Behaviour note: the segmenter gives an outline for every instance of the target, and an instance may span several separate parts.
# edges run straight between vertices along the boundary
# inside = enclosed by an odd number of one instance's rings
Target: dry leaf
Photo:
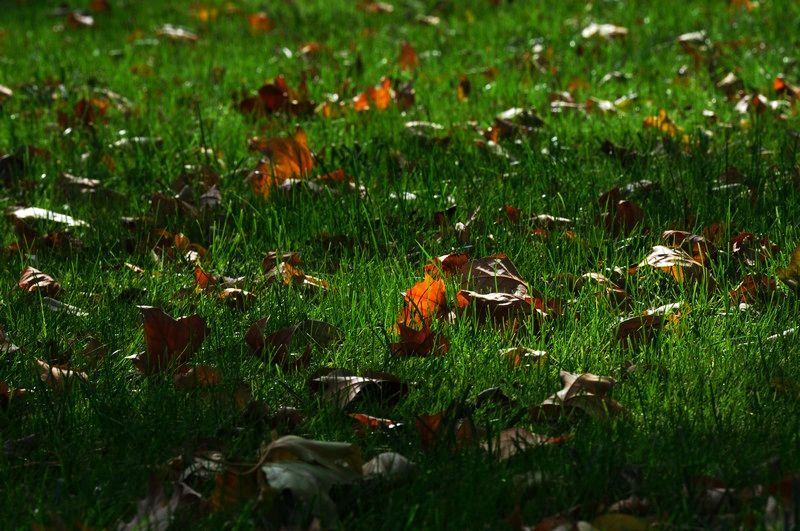
[[[174,319],[159,308],[144,306],[139,306],[143,316],[144,336],[146,348],[145,352],[131,357],[135,367],[144,374],[151,374],[181,367],[197,352],[210,331],[206,324],[205,319],[198,315],[185,316],[178,319]]]
[[[309,380],[309,387],[315,392],[321,392],[324,399],[339,409],[345,409],[354,405],[361,406],[363,402],[379,402],[387,406],[393,406],[408,393],[408,387],[395,376],[387,373],[368,373],[363,376],[358,376],[348,371],[341,369],[335,369]]]
[[[304,178],[310,173],[314,166],[312,154],[308,147],[307,138],[302,129],[298,128],[292,138],[274,138],[266,140],[259,148],[265,156],[261,161],[256,169],[248,175],[247,180],[256,192],[267,198],[274,187],[291,178]]]
[[[777,273],[778,277],[783,283],[796,292],[800,293],[800,244],[794,250],[790,258],[789,264],[785,267],[778,268]]]
[[[54,278],[32,267],[28,267],[23,271],[18,283],[18,287],[29,293],[40,293],[47,296],[55,297],[62,293],[62,286]]]
[[[593,22],[582,30],[581,35],[583,38],[588,39],[594,38],[607,40],[608,39],[624,37],[628,36],[628,30],[627,28],[606,23],[600,24]]]

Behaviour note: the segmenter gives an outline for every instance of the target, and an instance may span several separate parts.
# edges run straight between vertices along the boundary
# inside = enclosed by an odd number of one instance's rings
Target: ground
[[[798,132],[798,3],[787,1],[628,2],[427,1],[139,2],[115,0],[72,3],[10,0],[0,16],[0,202],[4,210],[0,260],[0,478],[1,528],[160,528],[525,529],[586,528],[789,528],[796,523],[800,404],[797,320],[800,267]],[[359,467],[386,451],[414,463],[381,475]],[[347,444],[314,447],[310,440]]]

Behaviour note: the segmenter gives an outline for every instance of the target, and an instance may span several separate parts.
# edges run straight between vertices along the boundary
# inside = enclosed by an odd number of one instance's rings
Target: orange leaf
[[[268,139],[259,146],[265,157],[258,166],[247,178],[254,190],[265,197],[269,196],[274,187],[289,179],[306,177],[313,168],[313,157],[308,147],[306,135],[302,129],[298,128],[292,138],[276,138]]]

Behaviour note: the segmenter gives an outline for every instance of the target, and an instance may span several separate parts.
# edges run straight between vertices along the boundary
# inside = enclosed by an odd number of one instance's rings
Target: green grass
[[[635,493],[651,500],[653,518],[671,527],[762,526],[763,499],[735,505],[733,521],[699,509],[693,478],[712,475],[735,489],[775,482],[800,470],[800,361],[797,335],[770,342],[766,337],[798,325],[798,296],[779,283],[780,296],[738,313],[727,294],[748,272],[775,275],[799,241],[800,175],[795,101],[778,113],[740,114],[715,84],[731,70],[753,91],[778,100],[771,83],[778,74],[798,83],[798,3],[764,0],[751,12],[721,2],[578,2],[396,1],[393,14],[367,14],[350,1],[236,2],[242,12],[201,23],[187,3],[111,0],[112,12],[95,15],[96,27],[72,30],[53,12],[59,2],[7,1],[0,19],[0,82],[15,93],[0,105],[0,152],[19,153],[32,144],[50,155],[26,157],[19,185],[0,185],[0,206],[38,206],[86,220],[92,227],[72,231],[84,244],[71,250],[10,250],[0,253],[0,323],[21,352],[0,355],[0,379],[30,392],[0,412],[0,527],[111,528],[131,518],[152,474],[165,478],[168,460],[211,448],[236,461],[255,462],[259,448],[275,436],[269,423],[235,409],[227,398],[241,380],[268,407],[297,406],[306,420],[290,432],[311,439],[354,442],[366,459],[391,449],[417,463],[417,473],[406,482],[370,483],[334,490],[341,529],[502,529],[517,505],[526,525],[577,507],[574,517],[591,521],[606,505]],[[465,317],[442,326],[451,348],[447,355],[408,359],[392,356],[386,343],[407,289],[421,279],[429,258],[464,248],[453,231],[438,239],[433,213],[457,204],[453,225],[480,207],[467,244],[472,258],[505,252],[534,290],[569,301],[565,318],[548,320],[539,334],[479,324]],[[194,290],[193,267],[180,260],[153,261],[144,242],[146,231],[129,233],[119,218],[149,215],[153,192],[171,193],[170,184],[187,166],[206,164],[219,173],[222,206],[202,221],[176,215],[152,226],[183,233],[209,250],[202,263],[207,272],[243,277],[257,299],[242,312]],[[700,231],[714,222],[726,224],[713,270],[718,288],[709,294],[656,272],[638,272],[625,286],[634,303],[630,311],[616,311],[585,290],[576,294],[562,287],[558,277],[639,263],[667,228]],[[216,366],[222,375],[220,399],[176,389],[168,376],[141,377],[126,358],[144,349],[139,305],[159,306],[172,316],[200,313],[213,331],[192,361]],[[481,390],[497,386],[516,402],[508,412],[475,411],[475,424],[496,431],[512,424],[567,440],[501,462],[477,448],[423,450],[413,419],[474,398]],[[294,88],[305,71],[311,98],[319,103],[349,82],[341,97],[345,102],[385,76],[413,82],[417,102],[406,110],[347,112],[338,117],[278,115],[258,121],[239,114],[234,101],[281,73]],[[367,196],[297,191],[260,198],[242,179],[260,158],[246,148],[248,137],[289,135],[300,124],[318,158],[314,174],[341,168],[367,189]],[[358,410],[406,423],[400,431],[356,436],[349,418],[308,390],[306,379],[321,367],[389,371],[414,385],[396,407],[366,404]],[[269,331],[309,318],[327,321],[344,332],[340,347],[314,353],[310,368],[287,372],[253,357],[243,339],[249,324],[269,315]],[[529,421],[524,411],[558,390],[560,370],[616,376],[613,394],[628,413],[605,421],[574,417],[550,425]],[[629,237],[612,235],[598,223],[600,193],[643,179],[657,183],[658,191],[632,197],[645,211],[644,221]],[[88,333],[108,346],[109,354],[95,369],[77,352],[71,365],[88,373],[88,382],[60,395],[39,379],[33,359],[60,360]],[[675,327],[639,349],[623,349],[614,337],[619,318],[679,300],[689,307]],[[545,123],[535,134],[500,141],[518,163],[494,156],[477,146],[473,121],[482,129],[509,107],[534,108]],[[264,284],[260,260],[274,249],[301,252],[304,270],[331,282],[325,292]],[[222,511],[187,511],[176,515],[175,527],[278,528],[265,506],[253,502]],[[60,127],[57,116],[106,87],[130,100],[128,113],[112,107],[96,127]],[[65,289],[59,299],[89,312],[85,318],[49,311],[40,297],[15,287],[21,272],[29,264],[53,276]],[[577,102],[637,94],[631,105],[616,113],[550,112],[549,97],[577,78],[589,84],[573,93]],[[727,241],[740,230],[767,236],[784,250],[751,268],[736,263]],[[574,219],[573,238],[558,228],[540,239],[498,211],[506,203],[528,215],[545,213]],[[62,197],[57,180],[62,172],[99,180],[125,197],[116,201]],[[518,345],[549,351],[549,362],[542,368],[512,370],[499,359],[498,350]],[[452,139],[445,145],[418,140],[403,131],[408,120],[440,122]],[[628,38],[606,42],[581,39],[581,30],[593,20],[628,27]],[[642,125],[662,108],[689,138],[686,147]],[[698,63],[676,43],[677,35],[703,29],[711,44]],[[749,193],[713,191],[718,176],[731,164],[744,173]],[[200,35],[195,44],[153,40],[164,23],[186,26]],[[253,35],[244,16],[264,8],[276,24],[274,31]],[[403,41],[411,42],[421,59],[416,72],[401,71],[396,61]],[[640,152],[629,165],[600,152],[604,139]],[[161,137],[161,144],[111,148],[120,137]],[[464,73],[473,83],[469,101],[458,101],[455,87]],[[346,235],[353,244],[329,250],[322,235]],[[659,368],[619,378],[626,361]],[[305,59],[297,50],[309,41],[322,44],[322,53]],[[1,245],[15,242],[13,222],[2,220]],[[12,442],[34,434],[38,445],[13,452]],[[438,28],[415,23],[418,13],[441,16]],[[628,81],[600,82],[613,69],[632,75]],[[548,64],[541,71],[533,65],[537,45]],[[142,266],[144,275],[119,267],[126,261]],[[131,73],[134,64],[152,68],[147,77]],[[493,81],[481,74],[489,66],[499,70]],[[702,117],[704,108],[716,112],[716,124]],[[457,283],[448,280],[448,297],[454,302]],[[417,195],[413,202],[396,199],[407,191]],[[196,485],[207,496],[214,482]]]

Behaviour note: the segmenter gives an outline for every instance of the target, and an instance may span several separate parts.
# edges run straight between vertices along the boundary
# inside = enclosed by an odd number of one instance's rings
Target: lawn
[[[796,528],[800,509],[800,249],[800,125],[797,118],[800,5],[789,0],[536,2],[518,0],[366,1],[326,0],[168,2],[7,0],[0,8],[0,263],[0,526],[4,529],[223,529],[499,529]]]

